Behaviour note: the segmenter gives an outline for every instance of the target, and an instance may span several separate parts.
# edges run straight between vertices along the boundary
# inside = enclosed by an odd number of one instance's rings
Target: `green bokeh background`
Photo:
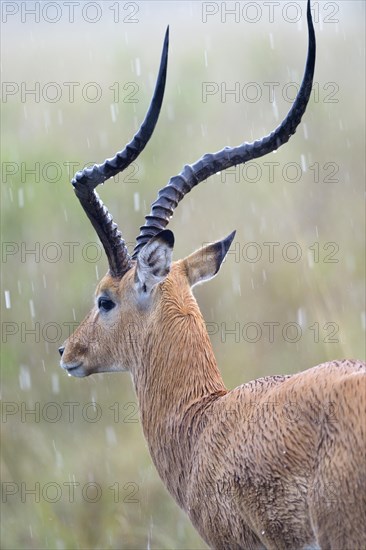
[[[161,116],[152,140],[133,169],[106,184],[99,192],[118,222],[130,247],[158,189],[173,175],[205,153],[269,133],[291,106],[282,96],[293,97],[294,89],[288,83],[301,81],[306,52],[305,2],[280,4],[271,23],[264,2],[240,3],[239,22],[221,12],[221,3],[210,3],[219,12],[202,22],[202,2],[100,3],[101,19],[93,24],[80,17],[86,2],[75,8],[75,21],[70,23],[67,8],[60,2],[61,20],[52,24],[44,20],[56,17],[51,7],[37,24],[29,14],[22,23],[20,12],[2,23],[2,83],[15,83],[20,92],[2,97],[2,354],[1,358],[2,436],[2,548],[162,548],[197,549],[206,547],[165,489],[153,468],[139,423],[136,400],[128,373],[96,375],[84,380],[70,379],[59,369],[57,348],[68,335],[69,324],[82,319],[91,305],[96,281],[106,272],[106,259],[98,254],[95,235],[72,192],[69,180],[86,162],[100,162],[120,149],[130,138],[145,114],[153,89],[165,26],[170,23],[171,39],[167,88]],[[348,1],[315,3],[317,44],[316,89],[297,135],[277,153],[230,174],[215,175],[185,198],[170,225],[176,236],[175,259],[181,258],[206,242],[224,237],[236,227],[236,241],[218,277],[194,291],[208,325],[220,369],[228,388],[263,375],[296,372],[333,358],[364,357],[364,191],[365,3]],[[203,98],[204,83],[213,83],[217,93]],[[283,333],[287,323],[298,323],[302,331],[297,343],[293,326]],[[268,82],[276,82],[276,105],[270,100]],[[75,100],[69,101],[67,82],[75,82]],[[97,83],[101,98],[93,102],[91,82]],[[296,14],[293,3],[304,13],[300,22],[290,23]],[[38,86],[41,92],[37,97],[20,93]],[[277,162],[272,182],[267,162]],[[267,323],[277,323],[272,341]],[[223,93],[227,90],[239,89],[239,97]],[[278,243],[270,259],[268,243]],[[77,484],[71,499],[70,481]],[[62,95],[52,101],[56,88]],[[92,7],[85,15],[95,18]],[[301,251],[298,261],[288,261]],[[36,487],[36,495],[24,492]],[[76,163],[69,174],[68,163]]]

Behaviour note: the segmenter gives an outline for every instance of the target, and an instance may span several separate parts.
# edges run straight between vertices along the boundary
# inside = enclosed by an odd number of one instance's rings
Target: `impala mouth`
[[[61,360],[60,364],[61,368],[62,368],[68,372],[66,373],[70,376],[77,377],[85,377],[88,375],[85,371],[84,366],[83,368],[83,363],[79,363],[75,365],[71,364],[72,365],[64,364]]]

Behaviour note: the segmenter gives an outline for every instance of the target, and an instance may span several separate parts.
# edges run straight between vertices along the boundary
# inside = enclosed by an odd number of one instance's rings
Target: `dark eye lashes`
[[[115,303],[111,300],[107,298],[101,297],[98,300],[98,308],[103,310],[108,311],[114,308],[115,307]]]

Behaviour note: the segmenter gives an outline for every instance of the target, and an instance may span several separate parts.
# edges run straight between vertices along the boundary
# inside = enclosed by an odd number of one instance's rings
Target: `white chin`
[[[75,368],[68,370],[67,371],[68,376],[72,377],[76,377],[80,378],[88,376],[87,372],[86,374],[82,367],[79,367]]]
[[[88,376],[88,374],[82,364],[73,366],[71,364],[70,366],[66,365],[61,362],[60,366],[63,369],[67,372],[68,376],[79,377],[84,377]]]

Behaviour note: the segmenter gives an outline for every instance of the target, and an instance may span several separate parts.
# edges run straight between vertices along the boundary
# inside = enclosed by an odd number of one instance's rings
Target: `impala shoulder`
[[[321,386],[325,385],[330,386],[337,382],[349,377],[353,378],[358,377],[363,378],[366,373],[366,364],[359,360],[333,360],[335,361],[326,362],[293,375],[293,380],[295,384],[304,382],[316,387],[317,385]]]
[[[253,396],[255,393],[262,397],[266,396],[268,391],[272,390],[272,388],[278,388],[282,386],[285,382],[291,379],[295,375],[290,374],[286,375],[271,375],[259,378],[248,382],[243,384],[232,390],[233,395],[243,396],[244,395]]]
[[[213,406],[217,411],[218,417],[225,422],[229,420],[236,422],[245,419],[249,421],[252,419],[253,415],[257,415],[259,409],[264,410],[275,398],[275,394],[276,390],[280,391],[281,388],[286,381],[292,378],[292,375],[275,375],[264,377],[250,381],[239,386],[218,397]]]

